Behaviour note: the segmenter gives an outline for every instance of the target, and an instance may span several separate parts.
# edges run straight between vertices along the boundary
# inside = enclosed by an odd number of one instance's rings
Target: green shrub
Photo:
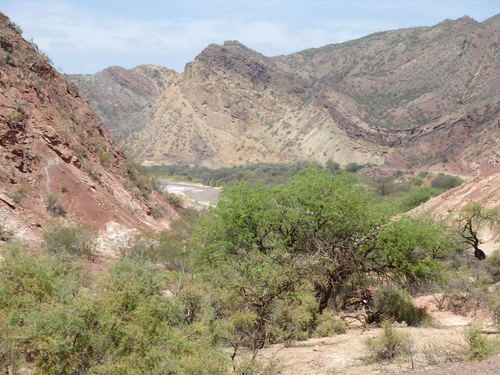
[[[478,361],[483,360],[490,356],[500,353],[500,339],[491,339],[482,334],[477,327],[470,327],[464,332],[464,336],[466,343],[466,347],[463,351],[468,360],[476,360]]]
[[[272,324],[270,325],[269,332],[270,341],[275,342],[283,342],[287,345],[291,345],[295,341],[308,339],[314,320],[314,314],[317,308],[317,304],[310,286],[307,283],[302,286],[301,292],[299,292],[294,300],[284,301],[278,302],[270,320]]]
[[[446,175],[441,173],[435,177],[431,182],[431,186],[434,188],[438,188],[448,190],[454,187],[459,186],[462,182],[462,180],[458,177],[450,175]]]
[[[424,181],[423,182],[423,178],[419,177],[417,177],[413,179],[412,183],[417,186],[422,186]]]
[[[178,195],[173,193],[165,192],[163,193],[168,203],[169,202],[173,207],[178,208],[182,208],[183,206],[183,202],[182,198]]]
[[[424,203],[429,200],[429,199],[442,193],[444,189],[439,189],[425,186],[423,187],[419,187],[414,189],[407,195],[400,199],[400,206],[402,211],[408,211]]]
[[[12,199],[15,203],[19,203],[25,198],[26,194],[26,189],[25,187],[21,187],[16,190],[17,191],[7,193],[7,196]]]
[[[345,322],[334,315],[333,311],[329,310],[324,310],[320,316],[318,317],[317,326],[313,334],[316,337],[324,337],[331,336],[334,334],[343,334],[347,332],[348,328]]]
[[[102,165],[106,166],[110,164],[112,157],[111,153],[107,151],[100,151],[99,154],[99,159]]]
[[[234,375],[278,375],[282,373],[282,365],[276,360],[271,360],[265,363],[256,359],[248,358],[242,358],[236,366],[234,373]]]
[[[365,164],[351,163],[347,165],[346,165],[345,169],[346,171],[351,173],[355,173],[366,167],[366,165]]]
[[[366,342],[369,352],[370,359],[374,361],[385,361],[394,359],[394,358],[402,356],[406,354],[408,355],[412,352],[414,343],[410,336],[406,333],[397,331],[390,322],[384,322],[382,325],[383,329],[383,333],[377,337],[369,338]]]
[[[97,244],[97,238],[96,234],[92,229],[80,224],[76,224],[72,226],[62,227],[54,227],[50,229],[43,234],[43,245],[51,252],[57,254],[67,254],[80,257],[92,258],[95,252]]]
[[[217,339],[212,336],[208,327],[201,324],[185,325],[183,318],[183,308],[177,299],[164,297],[162,293],[168,286],[168,276],[149,264],[133,262],[129,260],[121,261],[111,266],[107,277],[88,282],[80,277],[81,273],[71,262],[61,262],[59,258],[16,250],[9,253],[0,265],[0,373],[17,373],[16,369],[28,369],[36,374],[88,374],[129,375],[133,374],[228,375],[229,364],[226,356],[218,347]]]
[[[374,296],[374,309],[376,314],[383,320],[393,320],[401,323],[404,322],[408,325],[413,326],[417,326],[429,320],[430,318],[425,309],[416,307],[413,303],[409,294],[399,287],[392,285],[387,285],[380,288]]]

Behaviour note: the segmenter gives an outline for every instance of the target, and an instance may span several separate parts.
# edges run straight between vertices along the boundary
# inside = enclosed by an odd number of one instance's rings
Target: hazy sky
[[[251,48],[268,55],[286,54],[307,48],[345,41],[379,31],[404,27],[433,25],[447,18],[455,19],[467,14],[479,22],[500,12],[500,0],[299,0],[72,0],[0,0],[0,11],[4,12],[24,30],[24,37],[33,39],[52,59],[56,67],[67,73],[92,73],[111,65],[120,65],[128,68],[144,63],[164,65],[179,71],[210,43],[221,43],[225,40],[237,40]]]

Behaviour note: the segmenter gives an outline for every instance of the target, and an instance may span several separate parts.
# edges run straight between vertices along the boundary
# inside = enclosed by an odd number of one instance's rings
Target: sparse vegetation
[[[343,334],[347,332],[348,328],[345,322],[338,317],[334,315],[333,311],[329,310],[324,310],[318,318],[317,325],[314,331],[313,336],[318,337],[323,337],[330,336],[334,334]]]
[[[43,234],[43,246],[49,251],[56,254],[68,254],[72,256],[83,257],[89,259],[93,258],[97,244],[96,242],[97,236],[95,232],[90,228],[80,224],[75,224],[71,226],[62,226],[54,225]]]
[[[25,198],[27,191],[25,187],[19,187],[19,188],[12,192],[8,192],[7,195],[8,197],[18,204],[19,203]]]
[[[0,241],[6,242],[11,240],[13,236],[13,233],[9,230],[2,224],[0,224]]]
[[[150,195],[153,191],[158,191],[158,185],[153,177],[147,175],[145,167],[143,167],[132,159],[128,157],[125,161],[125,166],[126,172],[128,176],[134,187],[138,189],[140,196],[144,199],[148,199]]]
[[[434,177],[431,182],[431,186],[434,188],[442,189],[446,189],[447,190],[455,187],[460,185],[462,181],[459,177],[443,174],[441,173]]]
[[[366,343],[370,353],[370,359],[373,361],[384,361],[391,360],[406,355],[410,356],[412,354],[414,342],[408,334],[399,331],[389,322],[385,322],[382,324],[383,332],[380,336],[368,339]]]
[[[165,192],[163,194],[167,201],[174,207],[178,208],[182,208],[183,206],[183,202],[182,198],[178,195],[173,193]]]
[[[495,210],[484,209],[479,202],[472,202],[463,208],[458,219],[459,233],[464,243],[470,246],[474,249],[474,253],[475,257],[481,260],[485,260],[486,255],[479,247],[481,240],[479,237],[479,232],[481,228],[488,225],[491,227],[495,225],[499,222],[500,218],[498,214]]]
[[[468,360],[482,360],[487,358],[490,356],[500,353],[500,340],[495,338],[492,339],[487,337],[483,334],[480,331],[477,327],[470,327],[465,331],[464,335],[466,343],[466,347],[462,349],[462,353],[466,358]]]
[[[107,166],[111,163],[112,157],[111,153],[107,151],[102,151],[102,149],[99,153],[99,159],[102,165]]]
[[[53,194],[49,194],[47,198],[47,203],[46,208],[48,213],[52,216],[56,217],[61,216],[65,216],[67,212],[63,205],[59,202],[59,198],[57,195]]]

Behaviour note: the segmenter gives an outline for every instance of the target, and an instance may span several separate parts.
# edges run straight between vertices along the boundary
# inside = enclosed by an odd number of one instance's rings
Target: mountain
[[[149,117],[151,105],[166,88],[175,82],[178,74],[174,71],[163,67],[151,65],[141,65],[133,69],[127,70],[121,67],[110,67],[96,74],[68,75],[68,78],[81,88],[80,93],[96,111],[108,127],[115,139],[121,140],[142,123],[142,119]]]
[[[103,231],[111,225],[154,231],[168,228],[169,219],[176,216],[176,212],[162,200],[161,195],[151,190],[147,200],[132,166],[126,162],[124,155],[102,123],[99,117],[79,95],[76,87],[64,79],[38,50],[36,46],[22,38],[18,29],[6,16],[0,13],[0,220],[2,228],[14,232],[24,239],[35,238],[43,225],[57,215],[65,220],[77,220]],[[165,208],[165,217],[157,220],[152,216],[157,204]]]
[[[149,114],[133,132],[122,140],[122,144],[146,164],[190,163],[211,166],[224,166],[258,162],[291,162],[310,160],[323,163],[331,159],[343,165],[353,162],[378,164],[401,169],[429,169],[465,175],[487,174],[500,169],[499,138],[500,88],[500,21],[496,15],[481,24],[468,17],[444,21],[432,27],[421,27],[376,33],[360,39],[303,51],[286,56],[266,57],[234,41],[209,46],[152,102]],[[89,86],[70,77],[84,94]]]

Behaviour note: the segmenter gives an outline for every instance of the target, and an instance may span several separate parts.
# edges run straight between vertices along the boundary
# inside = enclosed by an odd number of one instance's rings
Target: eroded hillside
[[[47,58],[40,54],[36,47],[22,38],[16,26],[4,15],[0,14],[0,216],[3,226],[23,238],[33,238],[44,223],[55,216],[71,220],[75,219],[98,229],[105,229],[108,225],[115,223],[126,227],[147,230],[160,230],[168,227],[168,219],[176,216],[174,210],[162,202],[159,194],[152,190],[147,192],[132,179],[130,165],[126,164],[124,156],[95,112],[81,99],[75,86],[69,83],[52,67]],[[158,221],[151,216],[152,207],[158,204],[164,205],[166,216]],[[147,199],[143,198],[146,193],[150,195]]]

